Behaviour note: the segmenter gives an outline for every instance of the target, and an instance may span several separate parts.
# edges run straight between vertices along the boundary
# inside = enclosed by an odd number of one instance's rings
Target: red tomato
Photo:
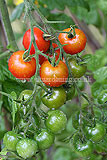
[[[58,38],[60,42],[62,45],[66,44],[68,44],[63,47],[63,48],[66,53],[71,54],[71,55],[76,54],[80,52],[85,48],[87,39],[84,33],[79,29],[75,29],[75,31],[76,35],[72,38],[68,38],[68,34],[66,33],[60,33]],[[69,32],[71,28],[67,28],[67,29],[62,30],[65,32]],[[70,32],[73,33],[73,31]]]
[[[22,51],[18,51],[13,53],[10,58],[8,64],[9,70],[13,75],[13,76],[22,80],[30,78],[35,74],[36,70],[36,62],[35,58],[32,58],[31,61],[27,62],[24,62],[23,58],[22,57],[24,53],[23,49]]]
[[[61,60],[57,66],[55,66],[55,67],[50,64],[49,61],[45,61],[41,66],[40,71],[40,76],[42,81],[48,86],[54,87],[58,87],[65,83],[66,83],[66,81],[68,77],[68,69],[66,64],[62,61]]]
[[[50,41],[48,41],[44,40],[43,36],[44,32],[39,29],[40,28],[34,27],[34,35],[37,46],[39,50],[45,52],[49,49],[50,45]],[[29,48],[29,47],[31,40],[31,29],[30,29],[26,31],[23,37],[23,43],[22,41],[24,48],[28,50]],[[30,52],[31,56],[33,54],[35,54],[35,49],[33,44],[32,44]]]

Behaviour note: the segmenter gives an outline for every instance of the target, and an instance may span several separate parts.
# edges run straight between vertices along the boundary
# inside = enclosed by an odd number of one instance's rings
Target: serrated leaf
[[[94,79],[96,79],[96,81],[101,82],[105,79],[107,78],[107,66],[100,68],[94,72]]]
[[[10,18],[11,22],[15,20],[16,19],[20,18],[23,12],[24,8],[24,3],[22,3],[17,6],[16,7],[13,11]]]

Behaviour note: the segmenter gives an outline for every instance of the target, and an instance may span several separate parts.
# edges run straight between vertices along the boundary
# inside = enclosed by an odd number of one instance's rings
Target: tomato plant
[[[50,61],[46,61],[41,65],[40,72],[40,76],[42,81],[48,86],[54,87],[58,87],[65,83],[68,77],[68,69],[66,65],[63,61],[60,61],[58,65],[57,66],[53,66],[48,62]]]
[[[70,33],[71,34],[64,33],[60,33],[58,38],[61,44],[66,46],[63,47],[63,48],[66,53],[71,54],[71,55],[76,54],[80,52],[85,49],[87,39],[83,31],[79,29],[75,28],[75,34],[73,37],[73,29],[71,32],[69,31],[72,29],[70,28],[66,28],[68,29],[64,29],[63,32],[70,32]]]
[[[34,27],[33,32],[34,32],[34,36],[36,44],[39,50],[45,52],[49,49],[50,43],[50,41],[46,41],[43,37],[43,33],[44,35],[43,31],[36,27]],[[31,29],[30,29],[26,31],[23,37],[23,43],[22,41],[24,48],[25,46],[25,50],[26,48],[28,51],[31,40]],[[33,44],[32,44],[30,52],[30,54],[35,54],[35,49]]]
[[[32,60],[28,62],[24,62],[23,57],[22,57],[24,53],[24,51],[16,51],[18,52],[14,52],[11,56],[8,63],[9,70],[13,75],[14,76],[17,78],[21,79],[22,80],[31,78],[35,73],[36,71],[36,60],[34,58],[30,59]]]
[[[65,89],[61,87],[56,87],[58,88],[53,88],[52,93],[50,91],[49,95],[46,91],[43,90],[41,95],[42,99],[42,103],[48,107],[48,108],[53,109],[51,108],[57,109],[63,105],[66,101],[66,94]],[[62,97],[63,95],[63,99],[62,101]]]
[[[106,21],[106,10],[101,6],[104,6],[103,2],[88,1],[84,0],[79,2],[75,1],[48,1],[35,0],[35,2],[31,0],[21,0],[20,4],[16,6],[14,5],[16,0],[13,1],[9,0],[6,1],[0,0],[0,33],[2,33],[0,37],[0,159],[8,160],[11,159],[20,159],[45,160],[49,159],[56,160],[74,160],[78,159],[85,160],[101,160],[106,159],[107,155],[106,145],[107,147],[107,109],[107,73],[106,34],[107,28]],[[12,15],[8,14],[7,6]],[[14,20],[19,19],[18,22]],[[24,19],[23,23],[20,22]]]

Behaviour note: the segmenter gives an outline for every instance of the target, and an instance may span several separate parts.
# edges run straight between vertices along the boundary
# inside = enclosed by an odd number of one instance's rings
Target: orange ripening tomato
[[[23,57],[23,55],[25,51],[21,50],[21,51],[14,52],[11,56],[8,62],[8,68],[10,72],[11,72],[13,76],[22,80],[25,80],[23,79],[27,80],[33,76],[35,74],[36,70],[36,62],[35,58],[33,58],[28,62],[24,62]]]
[[[63,47],[64,51],[68,54],[72,54],[71,55],[79,53],[83,50],[84,50],[84,49],[86,45],[87,39],[83,31],[79,29],[75,28],[75,32],[76,34],[73,38],[71,35],[71,38],[68,37],[68,33],[60,33],[58,37],[59,40],[62,45],[67,44]],[[65,32],[69,32],[71,28],[67,28],[67,29],[62,30]],[[73,33],[73,30],[70,32]]]
[[[39,50],[45,52],[49,49],[50,45],[50,41],[46,41],[43,37],[44,32],[38,28],[36,27],[34,27],[33,32],[34,30],[34,35],[36,44]],[[31,40],[31,29],[30,29],[26,31],[23,37],[23,42],[22,42],[25,49],[28,50],[29,48],[29,47]],[[35,54],[35,49],[33,43],[30,50],[30,54],[32,54],[30,55]]]
[[[54,67],[54,66],[51,65],[49,61],[45,61],[41,66],[40,71],[40,76],[42,81],[48,86],[54,87],[58,87],[65,83],[66,83],[66,81],[68,77],[68,69],[66,64],[62,61],[60,61],[58,65]]]

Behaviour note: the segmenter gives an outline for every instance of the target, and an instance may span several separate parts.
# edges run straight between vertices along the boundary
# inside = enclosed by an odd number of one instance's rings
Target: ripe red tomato
[[[44,40],[43,35],[45,33],[38,28],[36,27],[35,26],[33,30],[34,32],[35,41],[39,50],[45,52],[49,49],[50,45],[50,41],[48,41]],[[28,50],[29,48],[29,47],[31,40],[31,29],[30,29],[26,31],[23,37],[23,43],[22,41],[24,48]],[[33,44],[32,44],[30,52],[31,56],[33,54],[35,54],[35,49]]]
[[[50,64],[49,61],[45,61],[41,66],[40,71],[40,76],[42,81],[48,86],[54,87],[58,87],[65,83],[68,77],[68,69],[66,64],[62,61],[61,60],[57,66],[55,66],[55,67]]]
[[[43,62],[49,60],[47,58],[41,55],[39,55],[39,63],[41,66]],[[56,53],[55,60],[57,61],[59,57],[60,53],[60,49],[58,49],[54,52]],[[53,48],[55,48],[59,46],[55,43],[52,43]],[[45,55],[50,56],[48,57],[53,58],[53,55],[50,55],[49,53]]]
[[[24,62],[23,58],[22,57],[24,53],[23,49],[22,51],[18,51],[13,53],[10,58],[8,64],[9,71],[13,74],[13,76],[22,80],[26,79],[27,80],[33,76],[35,74],[36,70],[36,62],[35,58],[32,58],[31,61],[27,62]]]
[[[69,38],[67,33],[60,33],[58,38],[60,42],[62,45],[66,44],[68,44],[63,47],[64,51],[68,54],[72,54],[70,55],[76,54],[82,51],[85,47],[87,39],[84,33],[84,32],[79,29],[75,29],[75,31],[76,35],[72,38],[73,37]],[[71,28],[67,28],[67,29],[62,30],[65,32],[69,32]],[[70,32],[73,33],[73,31]]]

